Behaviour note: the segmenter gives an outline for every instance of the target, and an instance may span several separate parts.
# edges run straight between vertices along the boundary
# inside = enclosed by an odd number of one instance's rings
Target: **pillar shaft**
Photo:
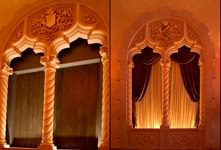
[[[43,57],[42,59],[41,57],[41,62],[44,66],[45,70],[44,87],[44,96],[43,115],[43,120],[42,135],[42,139],[40,147],[40,149],[47,149],[47,150],[51,149],[55,149],[54,145],[53,144],[53,131],[54,113],[54,108],[55,82],[55,77],[56,69],[58,61],[57,58],[53,57]]]
[[[205,82],[204,78],[205,80],[204,75],[204,66],[202,61],[200,58],[199,62],[200,72],[200,99],[199,104],[200,102],[199,107],[199,111],[200,109],[199,114],[199,126],[200,128],[204,128],[205,124],[205,107],[204,94]]]
[[[102,137],[100,147],[100,149],[104,149],[105,150],[110,148],[109,141],[109,121],[110,97],[110,69],[109,64],[110,66],[108,52],[106,47],[102,47],[100,51],[100,53],[102,57],[103,72],[102,89],[102,116],[101,133]]]
[[[162,121],[161,128],[169,128],[169,75],[170,67],[171,63],[170,60],[166,60],[162,59],[160,63],[162,68]]]
[[[8,147],[6,143],[6,124],[7,108],[7,102],[8,86],[8,81],[9,75],[13,74],[12,73],[12,69],[6,65],[4,64],[5,65],[0,65],[0,148],[7,147]]]

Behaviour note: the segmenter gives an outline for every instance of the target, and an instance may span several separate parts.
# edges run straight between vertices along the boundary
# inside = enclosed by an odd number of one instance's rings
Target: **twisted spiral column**
[[[44,89],[44,97],[43,116],[43,122],[42,135],[42,139],[40,147],[40,149],[51,149],[56,149],[53,144],[53,129],[54,111],[54,100],[55,82],[55,78],[56,68],[59,61],[58,61],[56,57],[42,57],[41,60],[41,62],[44,66],[45,70]]]
[[[100,150],[106,150],[110,149],[109,146],[109,121],[110,97],[110,65],[109,60],[108,49],[105,47],[101,47],[100,52],[101,58],[102,56],[103,73],[102,90],[102,116],[101,121],[102,119],[101,128],[101,137],[102,135],[101,143],[99,147]]]
[[[204,128],[205,124],[205,109],[204,94],[205,82],[204,69],[204,65],[202,61],[202,59],[200,59],[198,64],[200,68],[200,99],[199,104],[200,102],[199,106],[200,104],[199,108],[200,106],[199,110],[200,108],[199,115],[199,128]]]
[[[131,61],[130,59],[128,64],[127,79],[127,120],[128,128],[132,128],[133,127],[132,120],[132,69],[134,66],[132,59]]]
[[[7,102],[8,86],[8,81],[9,75],[13,74],[12,73],[12,70],[8,65],[4,64],[2,65],[0,65],[0,149],[9,146],[6,143],[5,136],[6,138],[6,123],[7,107]]]
[[[162,68],[162,112],[163,116],[162,121],[161,128],[169,128],[169,74],[171,63],[171,61],[169,60],[161,59],[160,63]]]

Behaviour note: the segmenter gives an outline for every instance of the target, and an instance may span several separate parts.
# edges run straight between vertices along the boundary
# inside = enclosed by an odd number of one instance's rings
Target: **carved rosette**
[[[51,7],[43,13],[39,15],[37,15],[32,18],[31,19],[31,34],[43,40],[50,42],[54,40],[58,35],[60,32],[68,29],[72,26],[74,20],[73,17],[73,8],[69,7],[57,8],[53,8]]]
[[[93,15],[85,14],[84,16],[84,20],[85,24],[92,25],[90,24],[95,24],[96,23],[96,19]]]
[[[23,22],[19,24],[13,32],[10,37],[7,43],[7,47],[10,47],[12,43],[14,43],[21,39],[22,35],[23,37],[24,31],[24,21],[21,21]]]
[[[82,12],[78,15],[80,15],[80,22],[85,25],[93,25],[97,24],[98,20],[98,18],[95,13],[90,10],[86,7],[84,6],[80,6],[80,12]]]
[[[145,41],[146,35],[146,26],[143,27],[139,30],[131,43],[129,47],[129,49],[136,47],[136,45],[144,41]]]
[[[201,45],[201,43],[197,35],[190,26],[186,24],[186,33],[187,37],[190,41],[197,42],[195,43]]]
[[[151,23],[150,23],[148,27],[149,31],[148,30],[151,39],[155,42],[159,44],[159,46],[164,47],[162,48],[167,49],[172,46],[173,46],[174,42],[180,41],[184,35],[184,22],[180,20],[173,18],[165,18],[167,19],[163,19],[155,21]]]

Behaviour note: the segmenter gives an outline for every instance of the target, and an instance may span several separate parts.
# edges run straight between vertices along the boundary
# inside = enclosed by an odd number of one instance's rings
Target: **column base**
[[[57,147],[53,145],[55,144],[46,144],[42,143],[44,144],[40,144],[37,149],[40,150],[57,150]]]
[[[169,129],[169,125],[162,125],[161,124],[160,129]]]
[[[5,148],[9,148],[11,146],[7,144],[0,144],[0,150],[3,150]]]
[[[109,150],[110,149],[108,144],[103,143],[102,142],[98,148],[98,150]]]

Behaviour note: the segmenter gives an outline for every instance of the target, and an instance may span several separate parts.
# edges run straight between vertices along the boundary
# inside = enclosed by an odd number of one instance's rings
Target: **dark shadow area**
[[[9,146],[12,147],[25,147],[32,148],[36,148],[40,145],[41,141],[41,138],[14,138],[14,139],[11,145]]]
[[[97,150],[98,148],[98,144],[97,146],[98,140],[96,137],[55,137],[54,140],[55,144],[56,142],[57,149],[72,149],[89,150]]]

